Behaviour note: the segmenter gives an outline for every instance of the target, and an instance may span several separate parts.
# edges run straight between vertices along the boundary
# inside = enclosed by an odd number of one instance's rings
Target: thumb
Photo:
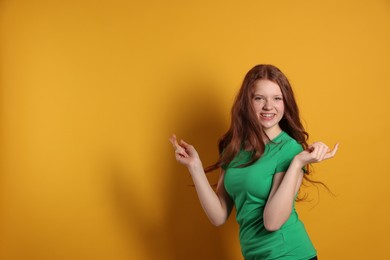
[[[182,146],[186,151],[193,152],[195,151],[195,148],[191,145],[187,143],[183,140],[180,140],[180,146]]]
[[[190,145],[183,140],[179,140],[181,141],[179,142],[181,146],[185,147],[189,147]]]

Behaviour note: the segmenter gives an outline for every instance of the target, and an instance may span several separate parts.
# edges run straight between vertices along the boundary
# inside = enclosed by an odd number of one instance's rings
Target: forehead
[[[262,80],[256,80],[254,84],[253,89],[254,94],[257,94],[282,95],[281,89],[280,88],[278,84],[272,81],[264,79],[260,79]]]

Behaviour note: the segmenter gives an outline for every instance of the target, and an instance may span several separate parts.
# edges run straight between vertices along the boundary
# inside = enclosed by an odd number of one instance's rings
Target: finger
[[[174,136],[173,134],[170,138],[169,136],[169,140],[172,145],[175,146],[176,138],[175,134]]]
[[[176,157],[177,158],[188,158],[189,156],[184,150],[184,149],[182,150],[177,150],[175,151]]]
[[[175,153],[180,155],[184,157],[189,157],[189,155],[186,150],[186,149],[180,146],[178,146],[175,151]]]
[[[311,150],[310,155],[313,161],[314,162],[318,162],[322,161],[325,157],[329,149],[328,146],[321,142],[315,142],[310,146]]]
[[[176,144],[174,146],[175,150],[175,154],[179,155],[183,157],[189,157],[188,153],[187,153],[185,148],[181,146],[176,142]]]
[[[337,152],[339,147],[339,143],[336,143],[332,151],[331,152],[332,155],[334,156]]]
[[[319,161],[323,160],[324,157],[326,153],[327,148],[323,146],[319,146],[317,149],[317,152],[316,156],[317,156],[316,158],[317,162],[321,162]]]
[[[318,150],[318,148],[320,145],[320,143],[319,142],[315,142],[311,144],[310,144],[307,149],[310,153],[314,152],[314,150]]]
[[[320,148],[319,156],[318,160],[320,161],[324,160],[327,154],[329,149],[326,145],[322,145]]]
[[[320,148],[318,147],[324,147],[328,148],[328,147],[325,143],[321,142],[314,142],[311,146]]]
[[[180,140],[180,146],[184,147],[186,149],[191,149],[192,147],[193,146],[187,143],[183,140]]]
[[[183,154],[187,155],[188,158],[188,154],[184,151],[187,150],[181,145],[177,142],[176,136],[174,136],[173,141],[173,143],[172,143],[175,149],[175,151],[178,151]]]
[[[334,157],[338,149],[339,144],[337,143],[332,150],[325,155],[324,160],[329,159]]]
[[[176,135],[173,134],[172,137],[169,138],[169,140],[172,144],[175,150],[175,154],[180,156],[183,157],[189,157],[189,156],[184,148],[182,146],[181,147],[177,141]]]
[[[175,154],[176,160],[177,161],[183,164],[186,162],[187,159],[188,158],[183,155],[179,154]]]
[[[194,154],[196,154],[196,152],[195,148],[191,145],[185,142],[184,140],[180,140],[179,145],[184,148],[184,149],[187,154],[191,154],[191,156]]]
[[[332,150],[328,153],[327,154],[325,158],[325,159],[329,159],[334,157],[337,152],[339,147],[339,143],[336,143],[336,144]]]
[[[321,147],[318,142],[316,142],[309,146],[310,148],[310,154],[313,158],[317,158],[319,155],[320,149]]]
[[[172,144],[175,149],[176,149],[180,146],[179,145],[177,141],[176,135],[171,135],[173,136],[169,138],[169,140]]]

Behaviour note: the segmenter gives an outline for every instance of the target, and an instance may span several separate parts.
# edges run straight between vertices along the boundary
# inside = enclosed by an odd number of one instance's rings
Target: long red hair
[[[257,80],[269,80],[275,83],[280,87],[283,97],[285,110],[283,119],[279,123],[282,130],[286,132],[306,149],[308,146],[307,141],[309,136],[302,125],[299,114],[299,110],[290,84],[286,76],[276,67],[272,65],[255,65],[246,75],[233,104],[231,112],[231,124],[229,129],[220,139],[218,145],[220,156],[216,163],[206,168],[205,171],[209,172],[221,167],[227,166],[235,157],[244,146],[252,148],[252,156],[250,161],[239,167],[245,167],[252,164],[258,160],[264,152],[265,146],[264,140],[270,141],[258,121],[258,118],[253,109],[252,104],[252,100],[254,92],[254,85]]]

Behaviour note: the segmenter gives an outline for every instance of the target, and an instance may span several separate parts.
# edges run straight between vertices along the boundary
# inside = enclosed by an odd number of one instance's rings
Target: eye
[[[275,101],[276,100],[280,101],[284,99],[281,97],[275,97]]]
[[[254,99],[255,101],[259,101],[264,100],[264,97],[260,96],[255,96]]]

